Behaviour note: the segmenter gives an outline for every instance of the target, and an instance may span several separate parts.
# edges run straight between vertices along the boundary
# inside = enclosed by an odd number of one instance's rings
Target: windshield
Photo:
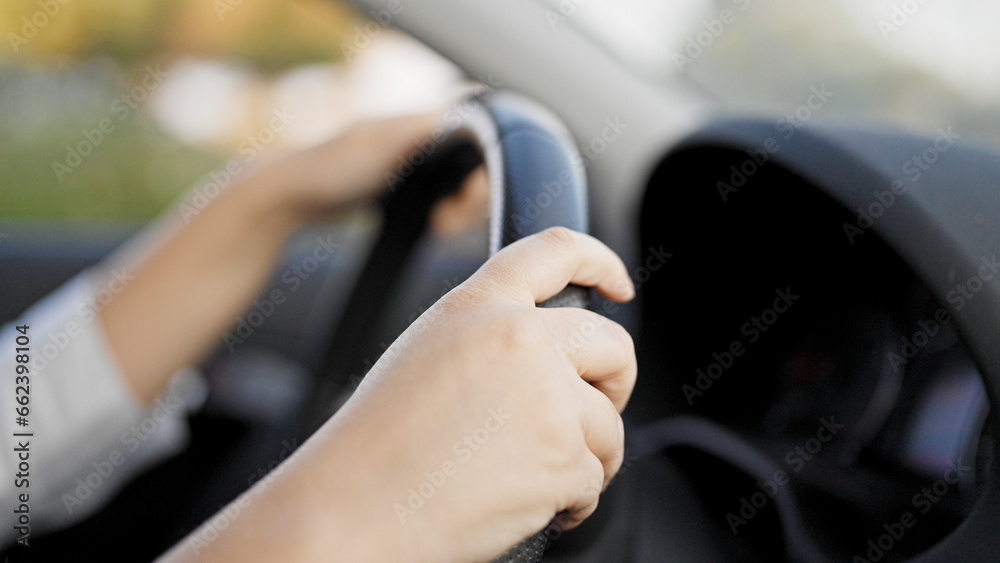
[[[668,82],[684,81],[735,109],[787,113],[804,103],[814,88],[829,93],[820,117],[874,120],[926,134],[951,126],[962,138],[1000,146],[1000,41],[994,25],[1000,16],[1000,3],[971,0],[844,0],[822,3],[781,0],[546,0],[550,25],[576,25],[637,71],[654,80]]]

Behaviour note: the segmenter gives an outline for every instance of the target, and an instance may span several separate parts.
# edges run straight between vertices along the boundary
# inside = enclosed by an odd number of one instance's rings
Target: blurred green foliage
[[[115,124],[115,129],[76,167],[59,177],[53,166],[54,162],[65,163],[67,147],[84,140],[83,129],[93,130],[98,120],[73,119],[12,141],[8,135],[0,143],[0,167],[3,187],[0,191],[0,217],[21,219],[146,221],[158,214],[187,187],[222,160],[222,156],[178,144],[165,137],[140,113]]]
[[[141,108],[122,120],[114,116],[110,103],[141,80],[146,64],[189,56],[237,61],[265,76],[317,61],[336,62],[341,58],[341,44],[360,17],[346,2],[326,0],[7,0],[0,4],[0,28],[7,44],[0,50],[0,218],[82,221],[149,221],[196,180],[229,156],[206,148],[180,145],[161,132]],[[67,146],[76,146],[104,118],[110,118],[115,129],[69,172],[57,173],[53,163],[66,163]]]

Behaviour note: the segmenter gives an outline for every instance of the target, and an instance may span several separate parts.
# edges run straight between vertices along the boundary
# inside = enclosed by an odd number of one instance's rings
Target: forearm
[[[372,454],[372,449],[352,438],[349,433],[331,427],[331,421],[288,460],[192,533],[161,559],[158,563],[203,563],[232,561],[259,562],[280,560],[289,563],[320,561],[411,561],[419,550],[412,544],[421,533],[417,524],[402,525],[393,515],[390,493],[395,491],[385,485],[384,468],[396,466],[393,459],[380,459]]]
[[[111,348],[131,389],[143,402],[152,402],[164,389],[170,376],[178,369],[197,361],[214,345],[261,288],[273,266],[284,241],[297,225],[295,215],[283,208],[279,199],[281,192],[268,185],[272,180],[265,172],[244,179],[219,196],[187,223],[171,230],[165,239],[123,267],[131,280],[99,313]]]
[[[133,392],[148,403],[163,390],[170,375],[183,366],[198,360],[217,342],[262,287],[287,236],[303,221],[319,219],[350,205],[369,199],[385,188],[384,173],[398,165],[397,160],[414,149],[417,141],[428,137],[436,118],[428,115],[367,123],[323,145],[285,158],[238,181],[187,222],[176,216],[160,223],[154,231],[110,260],[108,264],[132,277],[127,286],[100,313],[112,349]]]

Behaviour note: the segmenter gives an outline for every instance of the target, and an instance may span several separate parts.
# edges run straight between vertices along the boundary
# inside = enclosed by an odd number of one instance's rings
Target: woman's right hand
[[[576,308],[544,309],[535,306],[572,283],[593,288],[616,302],[631,299],[635,292],[622,262],[608,247],[589,236],[558,227],[516,242],[495,255],[479,271],[423,314],[381,357],[353,397],[292,458],[245,517],[204,552],[244,560],[312,560],[325,554],[344,561],[485,561],[497,556],[514,544],[546,526],[553,517],[564,528],[573,527],[595,510],[600,492],[621,466],[625,448],[621,415],[637,377],[633,342],[623,327],[595,313]],[[253,531],[280,527],[294,535],[272,553]],[[274,521],[282,514],[292,521]]]

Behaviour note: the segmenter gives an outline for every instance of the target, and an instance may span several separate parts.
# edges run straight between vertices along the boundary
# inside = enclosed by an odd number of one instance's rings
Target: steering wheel
[[[555,115],[536,103],[511,93],[494,93],[467,99],[454,108],[453,114],[464,118],[441,143],[411,157],[412,173],[384,199],[382,228],[352,292],[321,365],[317,385],[303,410],[301,434],[307,435],[320,426],[337,409],[336,398],[353,384],[348,374],[363,373],[363,344],[371,341],[392,290],[414,246],[427,225],[429,211],[440,198],[455,191],[472,170],[485,161],[491,192],[489,250],[491,255],[512,242],[554,226],[562,226],[586,233],[588,227],[586,179],[571,136]],[[538,561],[549,540],[543,531],[521,543],[497,561]],[[589,306],[588,289],[571,285],[539,307]]]

